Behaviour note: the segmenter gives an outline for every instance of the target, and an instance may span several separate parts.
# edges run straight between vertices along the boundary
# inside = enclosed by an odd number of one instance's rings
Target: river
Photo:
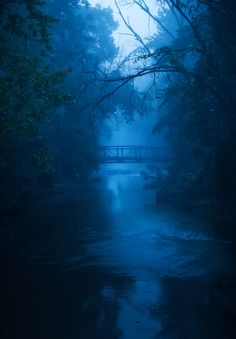
[[[2,220],[1,231],[1,315],[1,324],[2,339],[140,339],[220,339],[235,338],[235,314],[233,310],[235,306],[235,289],[231,251],[231,243],[219,240],[211,227],[189,213],[175,210],[155,203],[155,191],[144,189],[144,182],[137,165],[104,165],[91,185],[82,187],[72,183],[60,194],[34,203],[23,212],[16,216],[10,216]]]

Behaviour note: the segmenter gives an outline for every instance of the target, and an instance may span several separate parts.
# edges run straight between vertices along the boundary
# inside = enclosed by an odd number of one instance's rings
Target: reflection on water
[[[233,313],[231,308],[232,296],[233,267],[229,253],[231,244],[219,241],[213,231],[205,224],[186,214],[155,205],[155,191],[143,190],[142,168],[135,165],[113,165],[105,166],[101,171],[103,182],[83,189],[77,188],[73,185],[60,196],[50,198],[34,205],[24,214],[13,220],[3,220],[3,226],[1,230],[1,248],[3,255],[1,260],[3,275],[0,287],[4,292],[2,296],[4,338],[44,339],[129,338],[147,339],[151,338],[184,339],[234,338],[234,328]]]

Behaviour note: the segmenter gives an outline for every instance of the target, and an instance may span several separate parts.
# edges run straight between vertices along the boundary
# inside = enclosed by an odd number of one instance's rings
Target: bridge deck
[[[100,161],[103,163],[134,163],[156,162],[165,161],[167,160],[166,151],[164,148],[155,147],[137,146],[101,146],[99,152],[100,150]]]

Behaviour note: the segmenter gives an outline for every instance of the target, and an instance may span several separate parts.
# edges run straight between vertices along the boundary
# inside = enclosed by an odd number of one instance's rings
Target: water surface
[[[150,339],[154,338],[179,339],[235,338],[233,303],[235,299],[235,291],[230,242],[224,242],[219,240],[211,227],[190,214],[181,212],[155,203],[155,191],[145,190],[140,167],[123,165],[105,165],[97,175],[100,179],[87,186],[81,187],[75,182],[65,186],[62,194],[36,202],[20,215],[2,220],[1,235],[1,255],[2,275],[1,281],[2,307],[2,324],[3,338],[16,339],[78,339],[97,338],[101,339],[124,338]]]

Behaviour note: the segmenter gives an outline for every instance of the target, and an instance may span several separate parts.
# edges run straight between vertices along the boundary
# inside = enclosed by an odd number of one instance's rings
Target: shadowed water
[[[98,175],[103,178],[82,189],[74,183],[61,194],[32,204],[30,208],[19,216],[2,220],[1,235],[1,261],[2,271],[1,286],[2,328],[3,338],[34,339],[80,339],[93,338],[110,339],[114,338],[161,339],[235,338],[234,314],[235,291],[232,260],[230,255],[231,243],[218,240],[213,230],[201,221],[188,214],[155,204],[155,192],[144,189],[140,169],[135,166],[121,166],[113,165],[105,166]]]

